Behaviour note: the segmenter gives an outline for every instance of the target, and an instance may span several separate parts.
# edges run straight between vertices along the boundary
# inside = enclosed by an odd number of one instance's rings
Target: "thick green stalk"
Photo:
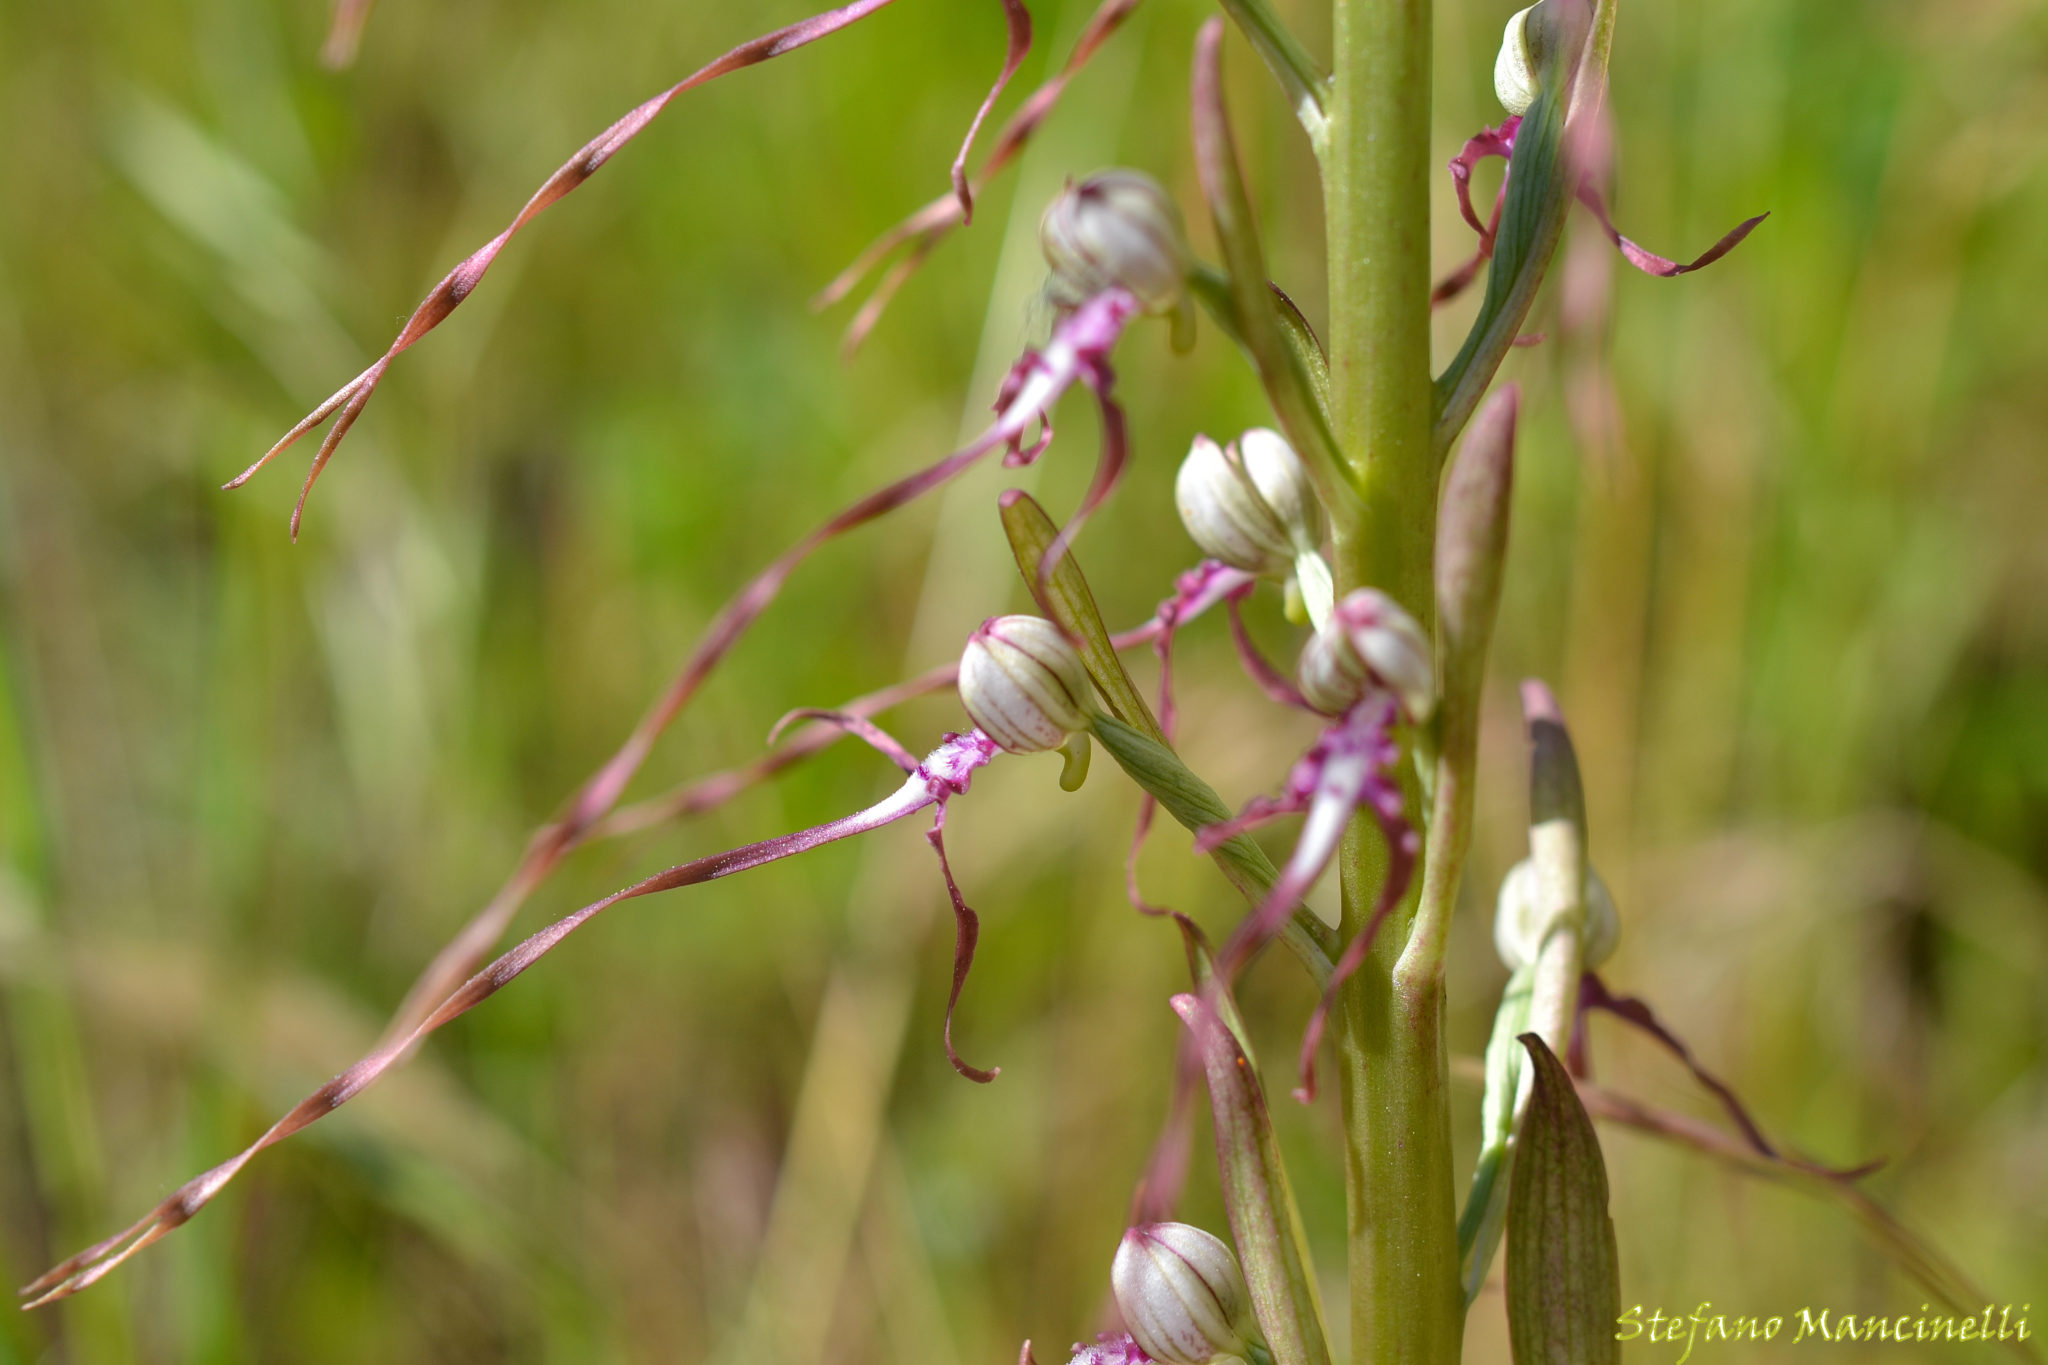
[[[1336,519],[1338,590],[1369,584],[1388,592],[1428,627],[1433,618],[1432,558],[1438,465],[1433,443],[1429,332],[1429,222],[1430,6],[1427,0],[1335,0],[1333,89],[1324,170],[1329,260],[1331,401],[1337,437],[1364,493],[1357,515]],[[1434,972],[1407,978],[1396,967],[1414,919],[1414,893],[1381,930],[1370,959],[1345,992],[1337,1045],[1345,1127],[1354,1362],[1364,1365],[1456,1365],[1462,1330],[1441,986]],[[1385,861],[1382,843],[1363,821],[1348,838],[1343,858],[1345,934],[1359,931],[1374,902]],[[1422,828],[1421,802],[1410,784],[1409,820]]]

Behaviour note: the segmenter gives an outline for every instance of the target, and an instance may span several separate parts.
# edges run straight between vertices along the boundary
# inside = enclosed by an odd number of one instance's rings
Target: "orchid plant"
[[[943,841],[947,814],[983,767],[1009,756],[1060,750],[1063,787],[1079,786],[1098,745],[1141,792],[1127,891],[1135,909],[1176,923],[1190,963],[1175,1115],[1147,1170],[1109,1277],[1116,1317],[1073,1361],[1327,1365],[1332,1355],[1315,1271],[1233,986],[1275,939],[1309,972],[1320,998],[1303,1028],[1294,1096],[1315,1103],[1318,1054],[1331,1043],[1347,1154],[1350,1339],[1356,1362],[1456,1362],[1466,1314],[1503,1244],[1512,1342],[1518,1363],[1615,1360],[1616,1250],[1591,1112],[1711,1150],[1695,1131],[1584,1083],[1584,1019],[1597,1010],[1649,1032],[1717,1098],[1735,1128],[1725,1144],[1754,1167],[1842,1190],[1946,1297],[1968,1292],[1937,1258],[1853,1190],[1856,1176],[1790,1156],[1642,1001],[1614,993],[1593,971],[1614,950],[1622,920],[1591,863],[1580,779],[1560,705],[1539,681],[1522,687],[1530,744],[1530,855],[1501,886],[1495,939],[1511,974],[1486,1056],[1480,1156],[1459,1209],[1443,1016],[1447,933],[1472,833],[1481,687],[1503,578],[1519,395],[1494,377],[1525,325],[1573,204],[1584,204],[1630,265],[1666,278],[1713,263],[1759,224],[1753,217],[1687,264],[1649,253],[1613,229],[1605,204],[1605,78],[1618,0],[1544,0],[1507,20],[1495,72],[1506,121],[1477,132],[1450,166],[1450,189],[1477,238],[1471,259],[1433,280],[1427,224],[1441,186],[1429,163],[1429,0],[1333,0],[1333,48],[1326,68],[1262,0],[1221,0],[1193,52],[1191,133],[1220,262],[1196,259],[1175,201],[1145,173],[1118,169],[1071,181],[1043,215],[1050,335],[1016,361],[976,439],[852,504],[768,564],[730,600],[628,739],[535,836],[502,888],[425,971],[376,1049],[302,1101],[242,1152],[189,1181],[134,1226],[58,1265],[25,1290],[32,1307],[81,1291],[195,1215],[259,1153],[340,1107],[613,904],[724,877],[920,816],[957,921],[943,1048],[962,1078],[996,1081],[955,1049],[951,1030],[980,929]],[[810,554],[994,457],[1015,468],[1048,456],[1056,405],[1077,384],[1094,399],[1102,435],[1092,483],[1063,524],[1017,490],[992,509],[1040,615],[994,615],[967,639],[958,663],[833,708],[791,710],[761,761],[640,808],[619,803],[653,746]],[[1130,448],[1110,361],[1126,330],[1158,317],[1183,339],[1200,313],[1240,345],[1270,405],[1226,441],[1197,437],[1175,482],[1176,510],[1203,558],[1180,574],[1153,618],[1117,635],[1106,629],[1074,551],[1090,514],[1117,490]],[[893,792],[843,818],[677,865],[582,908],[490,957],[521,906],[571,851],[596,838],[706,809],[846,736],[866,742],[903,774]],[[327,422],[291,520],[296,536],[311,490],[399,356],[456,312],[521,228],[592,175],[692,87],[832,35],[893,2],[858,0],[745,43],[628,113],[567,160],[506,227],[436,284],[385,351],[227,486],[236,487]],[[1319,336],[1268,272],[1238,159],[1220,73],[1225,17],[1241,30],[1291,103],[1322,174],[1328,257],[1327,335]],[[1172,648],[1177,631],[1221,606],[1251,686],[1321,726],[1305,753],[1270,764],[1274,791],[1233,812],[1175,753]],[[974,170],[974,144],[1033,40],[1025,0],[1003,0],[1010,42],[951,170],[951,188],[887,233],[824,293],[833,303],[881,272],[848,337],[865,336],[907,276],[973,214],[976,192],[1017,158],[1081,67],[1113,37],[1138,0],[1104,0],[1063,65],[1018,107]],[[1248,907],[1217,948],[1191,918],[1145,901],[1134,854],[1162,807],[1216,863]],[[1175,1222],[1191,1088],[1206,1083],[1230,1238]],[[921,756],[875,723],[891,705],[955,687],[965,721]],[[1485,278],[1476,319],[1448,368],[1431,374],[1430,311]],[[1291,666],[1262,655],[1244,614],[1270,608],[1264,582],[1303,634]],[[1483,220],[1471,201],[1473,167],[1488,156],[1508,163],[1495,203]],[[1149,645],[1162,663],[1156,698],[1140,693],[1120,655]],[[1303,899],[1333,865],[1344,894],[1334,930]],[[343,0],[329,54],[346,59],[370,7]],[[1249,832],[1296,816],[1299,831],[1277,867]]]

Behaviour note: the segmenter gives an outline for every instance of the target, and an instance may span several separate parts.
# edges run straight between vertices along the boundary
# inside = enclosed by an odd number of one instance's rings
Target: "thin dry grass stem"
[[[718,77],[795,50],[872,14],[894,0],[856,0],[850,4],[806,19],[741,44],[623,116],[577,152],[548,178],[503,231],[456,265],[419,304],[385,354],[298,423],[252,465],[224,486],[230,490],[242,486],[276,456],[332,416],[335,423],[317,450],[291,517],[291,532],[296,540],[307,496],[329,459],[360,415],[395,358],[438,326],[476,287],[498,255],[523,226],[579,186],[686,91]]]
[[[1139,0],[1106,0],[1093,15],[1062,68],[1039,86],[1006,122],[977,175],[965,184],[965,197],[958,191],[935,199],[880,235],[813,299],[813,307],[822,311],[846,298],[887,259],[908,244],[911,249],[881,278],[847,327],[843,349],[849,354],[858,349],[898,292],[944,237],[967,220],[964,207],[1016,158],[1058,102],[1071,80],[1138,6]],[[956,169],[964,170],[965,149]]]

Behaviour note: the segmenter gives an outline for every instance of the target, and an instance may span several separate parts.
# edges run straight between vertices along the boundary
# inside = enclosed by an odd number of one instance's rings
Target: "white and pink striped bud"
[[[1304,464],[1284,439],[1268,429],[1252,429],[1226,450],[1204,434],[1196,437],[1176,477],[1175,502],[1186,530],[1204,553],[1244,572],[1285,577],[1302,551],[1315,549],[1318,539],[1316,495]]]
[[[1049,207],[1040,222],[1040,244],[1051,271],[1049,291],[1056,307],[1071,308],[1110,288],[1121,288],[1137,299],[1148,313],[1172,313],[1182,302],[1192,261],[1180,212],[1166,191],[1151,177],[1134,170],[1112,168],[1068,186]]]
[[[1355,589],[1336,604],[1329,619],[1306,644],[1300,658],[1298,678],[1303,697],[1318,710],[1331,715],[1343,714],[1374,688],[1393,693],[1409,720],[1418,723],[1428,718],[1435,706],[1436,690],[1433,651],[1429,637],[1404,609],[1377,589]]]
[[[958,689],[964,707],[973,723],[1001,748],[1014,754],[1058,749],[1089,726],[1089,681],[1079,655],[1053,622],[1031,615],[1011,615],[987,619],[971,636],[960,660]]]
[[[1167,1365],[1209,1365],[1213,1362],[1248,1359],[1259,1334],[1238,1260],[1227,1243],[1200,1228],[1178,1223],[1158,1223],[1129,1228],[1118,1249],[1112,1269],[1112,1291],[1132,1337],[1150,1357]]]
[[[1318,549],[1321,534],[1320,507],[1309,471],[1288,442],[1275,431],[1255,427],[1224,448],[1203,434],[1196,437],[1176,476],[1175,501],[1185,529],[1207,556],[1244,572],[1285,580],[1292,593],[1298,591],[1309,618],[1319,622],[1327,616],[1334,596],[1329,570]]]

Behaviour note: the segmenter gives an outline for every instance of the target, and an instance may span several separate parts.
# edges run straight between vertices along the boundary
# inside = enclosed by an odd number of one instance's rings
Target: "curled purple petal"
[[[797,22],[741,44],[622,116],[563,164],[537,189],[506,228],[455,266],[418,305],[384,355],[317,408],[225,487],[238,488],[283,451],[339,410],[335,425],[316,453],[291,519],[292,536],[296,539],[307,497],[324,467],[366,405],[394,359],[436,327],[467,298],[511,239],[532,219],[579,186],[686,91],[728,73],[789,52],[850,25],[893,2],[889,0],[858,0]]]
[[[1175,730],[1177,714],[1172,683],[1172,653],[1177,630],[1217,604],[1249,592],[1256,582],[1252,575],[1211,558],[1177,576],[1174,595],[1161,602],[1150,625],[1150,638],[1161,669],[1156,710],[1162,732],[1170,743]],[[1127,900],[1142,913],[1155,916],[1169,913],[1165,908],[1148,903],[1141,893],[1137,873],[1137,861],[1156,814],[1156,800],[1149,793],[1143,796],[1125,862]]]
[[[1032,41],[1032,23],[1030,15],[1021,0],[1002,0],[1008,32],[1005,61],[997,79],[985,97],[971,123],[950,171],[954,194],[960,208],[960,221],[964,225],[972,222],[973,194],[968,181],[966,165],[975,140],[985,120],[1028,52]]]
[[[1162,730],[1171,741],[1176,713],[1172,687],[1172,647],[1177,630],[1218,603],[1237,599],[1249,593],[1257,582],[1251,574],[1213,559],[1207,559],[1177,577],[1174,595],[1161,602],[1155,614],[1154,650],[1160,664],[1159,715]]]
[[[955,916],[956,936],[951,983],[947,1001],[943,1031],[944,1048],[948,1059],[961,1076],[981,1084],[992,1082],[1000,1073],[1000,1067],[981,1069],[966,1062],[956,1050],[951,1033],[955,1008],[972,965],[979,934],[979,917],[966,903],[951,869],[944,845],[945,803],[941,801],[926,837],[937,856]]]
[[[1248,800],[1236,817],[1203,827],[1197,834],[1194,846],[1196,852],[1206,854],[1239,835],[1306,809],[1308,804],[1307,795],[1288,793],[1277,797],[1256,796]]]
[[[879,236],[813,299],[813,308],[824,309],[845,298],[893,253],[909,244],[907,253],[878,283],[847,330],[843,350],[851,355],[877,322],[896,292],[944,237],[962,224],[962,200],[951,188]],[[1062,68],[1030,94],[1000,132],[978,175],[970,182],[970,193],[977,193],[1019,154],[1057,103],[1070,81],[1126,20],[1140,0],[1106,0],[1094,13]]]
[[[1703,1067],[1688,1047],[1662,1024],[1647,1004],[1638,997],[1613,995],[1596,973],[1589,971],[1582,975],[1579,1006],[1582,1013],[1596,1009],[1611,1014],[1650,1036],[1680,1061],[1702,1087],[1712,1093],[1752,1147],[1762,1156],[1776,1159],[1779,1155],[1732,1089]]]
[[[1480,161],[1492,156],[1510,159],[1521,118],[1514,115],[1495,128],[1484,129],[1466,142],[1458,155],[1449,164],[1462,216],[1480,237],[1473,256],[1434,286],[1431,295],[1432,307],[1439,306],[1458,295],[1473,282],[1482,266],[1491,258],[1500,223],[1507,187],[1504,173],[1489,220],[1482,225],[1471,201],[1470,184],[1473,170]]]
[[[1601,195],[1589,183],[1580,187],[1577,197],[1593,214],[1605,233],[1627,261],[1637,269],[1653,276],[1668,278],[1698,270],[1717,261],[1747,237],[1769,214],[1761,214],[1745,220],[1727,233],[1705,252],[1691,261],[1682,264],[1651,252],[1619,233],[1612,223]]]
[[[1202,1063],[1192,1035],[1184,1031],[1176,1046],[1174,1079],[1166,1118],[1133,1195],[1128,1223],[1135,1225],[1173,1220],[1191,1165],[1195,1087],[1202,1074]]]
[[[1249,676],[1267,697],[1281,704],[1304,710],[1313,711],[1293,683],[1267,661],[1247,632],[1242,619],[1240,607],[1241,597],[1232,597],[1228,602],[1228,612],[1232,636],[1242,665]]]
[[[1125,888],[1127,900],[1135,910],[1148,916],[1157,917],[1170,913],[1166,907],[1151,903],[1144,896],[1139,882],[1138,863],[1143,845],[1153,825],[1157,807],[1156,799],[1147,793],[1142,796],[1125,859]]]
[[[1483,246],[1489,250],[1498,229],[1499,203],[1497,199],[1491,226],[1481,224],[1471,202],[1470,185],[1473,170],[1479,162],[1490,157],[1510,159],[1521,120],[1520,116],[1512,116],[1495,128],[1487,128],[1467,140],[1460,152],[1449,164],[1463,219],[1479,234]]]
[[[1102,445],[1095,474],[1081,504],[1041,557],[1039,583],[1041,587],[1048,583],[1055,568],[1067,554],[1086,521],[1114,490],[1120,481],[1128,456],[1128,435],[1123,409],[1110,396],[1112,376],[1106,363],[1091,366],[1086,376],[1097,398],[1102,428]]]

